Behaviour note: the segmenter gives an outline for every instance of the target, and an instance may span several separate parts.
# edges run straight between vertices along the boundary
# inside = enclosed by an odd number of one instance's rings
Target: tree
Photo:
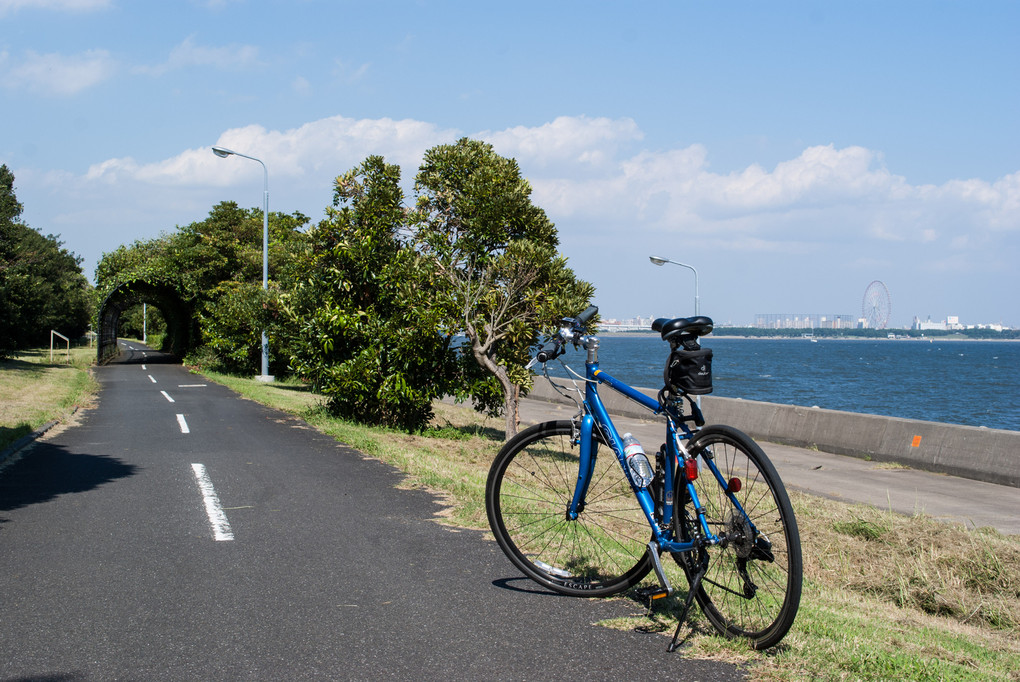
[[[14,177],[5,164],[0,169],[0,358],[19,348],[46,343],[51,328],[73,339],[82,336],[87,330],[92,314],[91,288],[80,267],[81,259],[65,248],[56,235],[44,235],[19,221],[23,206],[17,201],[14,191]]]
[[[406,225],[399,166],[386,164],[381,156],[373,156],[336,179],[333,207],[327,210],[327,218],[309,232],[310,251],[299,259],[300,282],[288,298],[287,313],[298,333],[292,366],[326,397],[331,413],[358,421],[415,430],[425,427],[432,414],[432,401],[443,393],[451,367],[448,337],[440,335],[433,309],[424,302],[431,290],[427,271],[418,265],[419,256],[401,243],[400,234]]]
[[[497,155],[490,144],[465,138],[452,145],[440,145],[427,151],[416,179],[415,244],[435,274],[436,285],[431,304],[449,332],[462,332],[467,339],[461,358],[474,362],[489,378],[465,384],[464,390],[479,405],[491,408],[494,392],[500,392],[507,438],[517,432],[517,409],[522,390],[530,388],[530,375],[524,367],[542,329],[552,327],[563,317],[585,309],[594,293],[594,286],[577,278],[557,252],[558,238],[555,227],[543,210],[531,202],[531,186],[521,175],[517,161]]]

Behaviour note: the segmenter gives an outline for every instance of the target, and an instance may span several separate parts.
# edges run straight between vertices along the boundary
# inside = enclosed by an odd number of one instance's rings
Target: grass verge
[[[49,348],[25,350],[10,359],[0,362],[0,450],[51,421],[66,418],[76,407],[89,404],[99,388],[89,370],[97,353],[94,348],[80,347],[70,349],[70,362],[65,351],[55,352],[51,363]]]
[[[744,643],[719,638],[697,609],[682,634],[684,656],[726,660],[746,666],[753,680],[1020,680],[1020,538],[987,529],[969,530],[920,515],[912,517],[792,492],[805,556],[805,587],[797,622],[781,644],[768,652],[753,652]],[[327,417],[307,388],[295,383],[270,384],[206,373],[210,377],[249,398],[297,414],[322,431],[405,472],[407,487],[423,487],[440,494],[449,506],[445,522],[464,527],[485,529],[484,484],[490,462],[502,443],[502,425],[467,408],[437,403],[434,424],[425,433],[416,435],[348,423]],[[632,616],[603,622],[603,626],[673,634],[683,593],[660,602],[650,611],[634,599]],[[684,584],[673,568],[674,585]]]

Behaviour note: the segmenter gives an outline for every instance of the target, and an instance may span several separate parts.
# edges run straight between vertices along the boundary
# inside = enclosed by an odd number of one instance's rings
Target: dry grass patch
[[[1003,535],[992,529],[970,530],[923,516],[910,517],[861,505],[850,505],[795,493],[791,495],[802,532],[806,577],[821,583],[875,597],[896,606],[914,608],[929,614],[946,616],[960,622],[981,624],[1010,633],[1020,632],[1020,539]]]
[[[71,349],[71,361],[68,365],[65,353],[54,354],[54,363],[49,363],[49,348],[28,350],[0,363],[0,449],[51,421],[66,418],[76,407],[89,404],[99,388],[88,369],[95,357],[95,350],[86,347]]]

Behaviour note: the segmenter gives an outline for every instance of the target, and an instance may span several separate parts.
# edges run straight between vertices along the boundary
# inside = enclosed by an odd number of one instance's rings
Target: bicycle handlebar
[[[562,345],[558,337],[555,337],[542,346],[535,358],[539,363],[544,363],[555,358],[563,352]]]
[[[564,320],[569,326],[562,329],[554,335],[541,347],[533,360],[527,365],[528,369],[537,363],[545,363],[557,357],[565,352],[565,344],[572,340],[576,346],[585,326],[598,312],[598,306],[591,305],[574,318],[565,318]]]
[[[588,323],[598,312],[598,307],[593,305],[586,309],[575,318],[577,325],[582,327]]]

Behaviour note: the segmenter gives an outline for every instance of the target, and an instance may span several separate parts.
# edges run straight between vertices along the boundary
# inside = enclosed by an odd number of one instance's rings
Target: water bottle
[[[654,474],[651,467],[648,459],[641,445],[638,441],[630,432],[623,434],[623,440],[624,452],[628,466],[637,485],[642,488],[646,487],[652,482]]]

